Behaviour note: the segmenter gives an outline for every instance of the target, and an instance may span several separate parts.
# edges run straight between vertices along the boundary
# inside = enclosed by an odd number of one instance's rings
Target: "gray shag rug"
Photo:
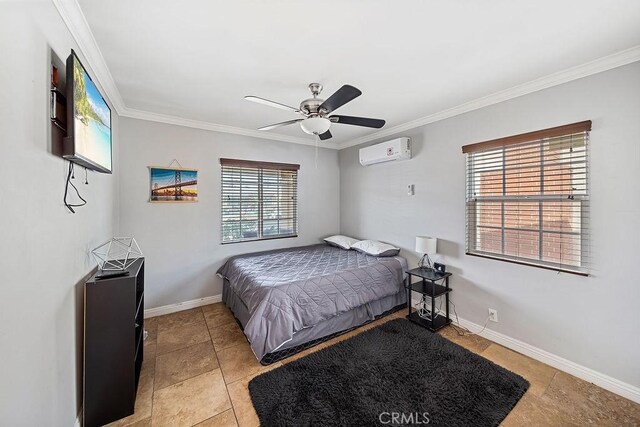
[[[463,426],[496,426],[505,418],[529,387],[529,383],[521,377],[457,345],[446,339],[404,319],[397,319],[256,377],[249,384],[250,394],[262,426],[357,426],[390,425]]]

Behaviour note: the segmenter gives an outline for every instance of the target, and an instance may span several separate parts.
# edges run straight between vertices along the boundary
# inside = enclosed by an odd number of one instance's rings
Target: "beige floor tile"
[[[192,309],[178,312],[158,317],[158,332],[166,331],[166,330],[180,326],[202,322],[205,320],[200,307]]]
[[[153,329],[155,330],[147,330],[148,334],[146,339],[144,340],[144,344],[145,346],[157,344],[157,329]]]
[[[143,346],[143,355],[142,372],[147,372],[152,373],[155,371],[156,359],[156,348],[157,346],[155,342],[148,345]]]
[[[564,412],[545,404],[537,397],[531,393],[527,392],[502,422],[500,426],[507,427],[538,426],[546,426],[569,427],[577,426],[580,424],[575,424]]]
[[[438,331],[440,335],[461,346],[475,353],[480,353],[487,349],[492,343],[492,342],[478,335],[468,335],[460,336],[458,332],[451,326],[447,326]]]
[[[236,322],[234,317],[231,311],[222,303],[214,304],[202,307],[202,309],[204,316],[209,328],[214,328],[225,324],[232,323]]]
[[[152,423],[151,424],[151,419],[150,417],[143,420],[135,422],[134,423],[127,426],[128,427],[151,427]]]
[[[263,366],[257,361],[231,313],[223,304],[214,304],[203,308],[145,320],[145,328],[151,334],[145,342],[145,356],[134,414],[111,424],[110,427],[143,427],[169,425],[197,425],[201,427],[224,426],[256,427],[259,423],[249,395],[248,382],[258,375],[348,339],[391,320],[405,317],[406,309],[397,312],[272,365]],[[518,427],[523,425],[548,426],[600,425],[607,426],[640,425],[640,406],[616,395],[477,336],[458,337],[449,327],[440,331],[442,336],[489,359],[529,380],[532,386],[501,425],[508,427]],[[216,342],[219,350],[216,354]]]
[[[206,305],[200,307],[203,311],[204,312],[213,312],[217,311],[228,310],[228,309],[224,302],[216,302],[218,303],[214,303]]]
[[[408,312],[406,308],[404,308],[402,309],[397,311],[391,314],[390,316],[396,318],[404,318],[407,316]]]
[[[160,317],[152,317],[144,319],[144,323],[145,329],[150,330],[157,330],[158,324],[158,318]]]
[[[152,410],[153,388],[154,377],[152,373],[143,373],[140,377],[134,409],[134,414],[114,422],[107,425],[109,427],[121,427],[133,425],[151,417]]]
[[[254,377],[250,376],[228,385],[228,389],[229,393],[237,419],[239,427],[258,427],[260,423],[251,400],[248,387],[248,382]]]
[[[216,369],[209,372],[159,390],[155,391],[153,401],[152,423],[154,427],[169,426],[191,426],[208,419],[231,408],[231,402],[228,395],[220,369]]]
[[[275,366],[281,366],[280,362],[266,366],[261,365],[254,355],[247,343],[228,348],[217,352],[219,363],[226,383],[229,384],[247,376],[263,372],[270,369]]]
[[[236,427],[238,426],[235,415],[233,409],[230,409],[226,411],[213,417],[206,420],[198,424],[194,427]]]
[[[213,328],[209,327],[210,336],[216,351],[219,351],[240,344],[247,343],[247,340],[242,330],[239,325],[234,322],[233,323],[229,323],[219,326]]]
[[[155,344],[157,339],[158,321],[158,317],[154,317],[152,318],[144,319],[144,329],[148,332],[148,336],[144,341],[144,346]]]
[[[254,378],[259,375],[282,366],[279,362],[265,367],[260,371],[247,376],[233,383],[227,385],[228,390],[230,395],[238,423],[240,427],[255,427],[259,425],[259,420],[252,403],[248,387],[248,383]]]
[[[557,371],[557,370],[545,364],[494,343],[481,353],[482,356],[503,367],[527,379],[531,383],[528,391],[538,397],[542,395],[550,383]]]
[[[177,326],[164,331],[158,331],[157,352],[158,355],[183,348],[210,340],[209,333],[205,322],[189,324],[183,326]]]
[[[218,361],[210,340],[202,343],[198,344],[168,353],[157,356],[154,387],[157,390],[215,369],[219,367]]]
[[[550,407],[565,411],[574,423],[584,425],[588,424],[602,426],[640,426],[640,405],[585,381],[563,372],[558,372],[540,400]]]

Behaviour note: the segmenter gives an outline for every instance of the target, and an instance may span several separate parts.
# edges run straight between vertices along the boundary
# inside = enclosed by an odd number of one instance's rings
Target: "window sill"
[[[295,235],[279,236],[269,237],[255,238],[238,240],[230,241],[224,241],[219,244],[223,245],[239,243],[264,241],[273,240],[292,238],[295,238],[299,236],[296,233]]]
[[[589,273],[583,271],[575,270],[547,265],[538,264],[532,261],[528,262],[523,260],[519,260],[500,257],[487,254],[478,253],[466,252],[466,255],[473,256],[490,259],[512,263],[522,265],[544,269],[549,270],[566,273],[573,274],[585,277],[589,277]]]

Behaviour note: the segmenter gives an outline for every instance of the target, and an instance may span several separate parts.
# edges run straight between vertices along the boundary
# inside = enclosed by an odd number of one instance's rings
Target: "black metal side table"
[[[451,323],[449,312],[449,293],[452,291],[449,286],[449,279],[451,273],[441,273],[425,269],[417,268],[408,271],[405,287],[407,291],[408,308],[409,312],[407,319],[434,332]],[[431,305],[430,318],[425,318],[420,316],[417,311],[412,311],[411,296],[413,292],[417,292],[431,299]],[[445,297],[445,317],[436,312],[436,298]],[[412,277],[416,277],[421,280],[412,284]]]

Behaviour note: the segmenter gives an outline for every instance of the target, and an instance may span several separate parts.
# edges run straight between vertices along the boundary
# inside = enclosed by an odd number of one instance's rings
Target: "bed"
[[[352,250],[346,250],[325,244],[314,245],[247,254],[230,257],[217,273],[224,280],[223,301],[230,309],[242,327],[256,357],[264,364],[269,364],[325,339],[363,324],[389,312],[399,309],[406,304],[406,295],[403,285],[404,273],[407,269],[407,261],[402,257],[374,257]]]

